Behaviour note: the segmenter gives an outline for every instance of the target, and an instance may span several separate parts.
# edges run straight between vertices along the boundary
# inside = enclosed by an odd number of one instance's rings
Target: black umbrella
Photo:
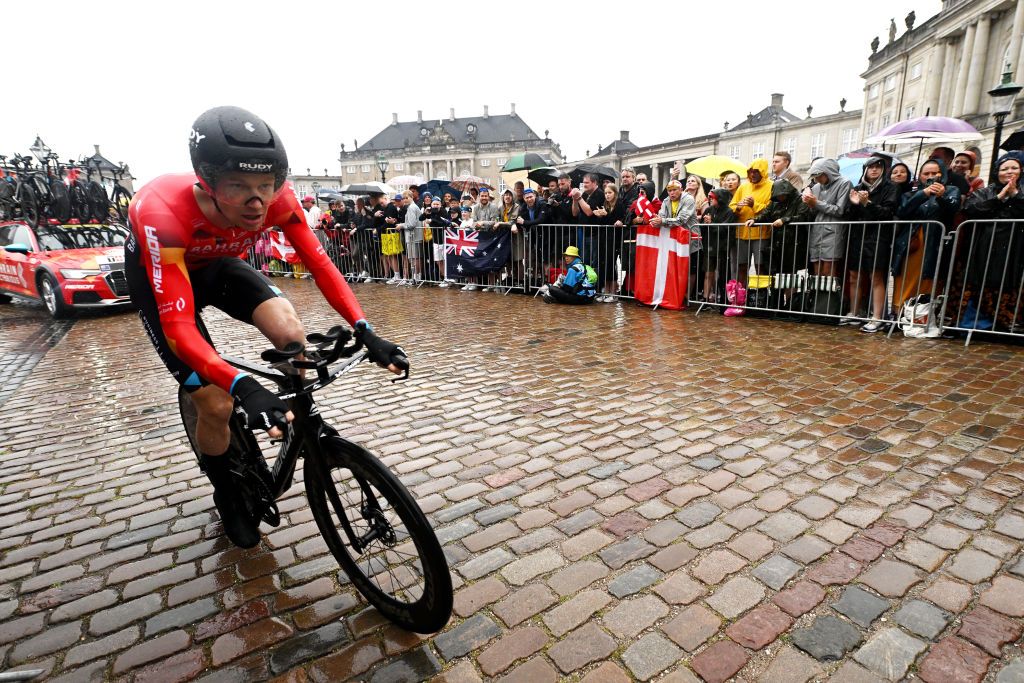
[[[598,175],[601,179],[607,179],[617,183],[619,177],[619,173],[608,167],[584,163],[575,167],[569,174],[573,184],[578,184],[582,182],[584,175],[590,173]]]
[[[325,202],[329,202],[342,199],[342,195],[338,192],[334,190],[320,190],[317,194],[317,200]]]
[[[527,174],[528,179],[536,183],[542,187],[546,187],[550,181],[565,177],[569,177],[567,173],[556,168],[548,167],[541,167],[531,171]]]
[[[1021,128],[1012,134],[1000,143],[1000,147],[1005,150],[1010,151],[1024,150],[1024,128]]]

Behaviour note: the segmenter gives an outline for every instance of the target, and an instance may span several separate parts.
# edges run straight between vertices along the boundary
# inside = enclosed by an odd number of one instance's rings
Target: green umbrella
[[[552,165],[539,154],[527,152],[512,156],[501,169],[502,172],[510,172],[526,170],[529,171],[538,168]]]

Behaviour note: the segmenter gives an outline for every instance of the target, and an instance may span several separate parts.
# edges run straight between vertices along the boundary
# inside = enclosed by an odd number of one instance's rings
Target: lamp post
[[[989,183],[996,179],[998,152],[1001,141],[1003,124],[1007,115],[1011,113],[1014,99],[1024,87],[1011,81],[1011,72],[1007,71],[1003,73],[1001,84],[987,92],[993,99],[993,110],[992,114],[996,122],[992,155],[989,177]]]
[[[45,164],[52,150],[44,143],[38,135],[33,144],[29,149],[29,150],[41,164]]]
[[[311,185],[313,191],[313,195],[316,202],[319,202],[319,191],[321,187],[320,183],[314,180]]]
[[[381,182],[385,184],[386,178],[386,171],[388,170],[389,164],[388,160],[382,155],[378,155],[376,163],[379,170],[381,174]]]

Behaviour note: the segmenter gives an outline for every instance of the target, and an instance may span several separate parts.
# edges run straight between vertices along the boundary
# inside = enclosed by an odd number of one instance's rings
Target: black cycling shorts
[[[189,271],[198,327],[200,312],[207,306],[213,306],[235,319],[253,325],[252,315],[255,309],[265,301],[283,295],[264,276],[240,258],[226,257],[214,261],[203,267]],[[171,351],[161,327],[156,300],[144,266],[129,254],[124,267],[131,299],[136,306],[146,331],[164,364],[179,383],[190,392],[210,384]]]

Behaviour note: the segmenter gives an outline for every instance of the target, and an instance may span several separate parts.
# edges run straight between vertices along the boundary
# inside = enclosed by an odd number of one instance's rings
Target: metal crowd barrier
[[[951,260],[947,271],[941,322],[943,331],[953,331],[966,334],[965,346],[970,344],[973,335],[978,332],[1005,337],[1024,339],[1024,229],[1024,221],[1004,220],[969,220],[960,224],[952,234]]]
[[[566,274],[562,255],[568,246],[576,246],[584,263],[592,266],[598,275],[597,292],[599,299],[621,300],[633,298],[633,266],[635,262],[636,226],[586,225],[542,224],[525,229],[526,271],[526,287],[528,292],[534,292],[542,286],[554,283],[560,275]]]

